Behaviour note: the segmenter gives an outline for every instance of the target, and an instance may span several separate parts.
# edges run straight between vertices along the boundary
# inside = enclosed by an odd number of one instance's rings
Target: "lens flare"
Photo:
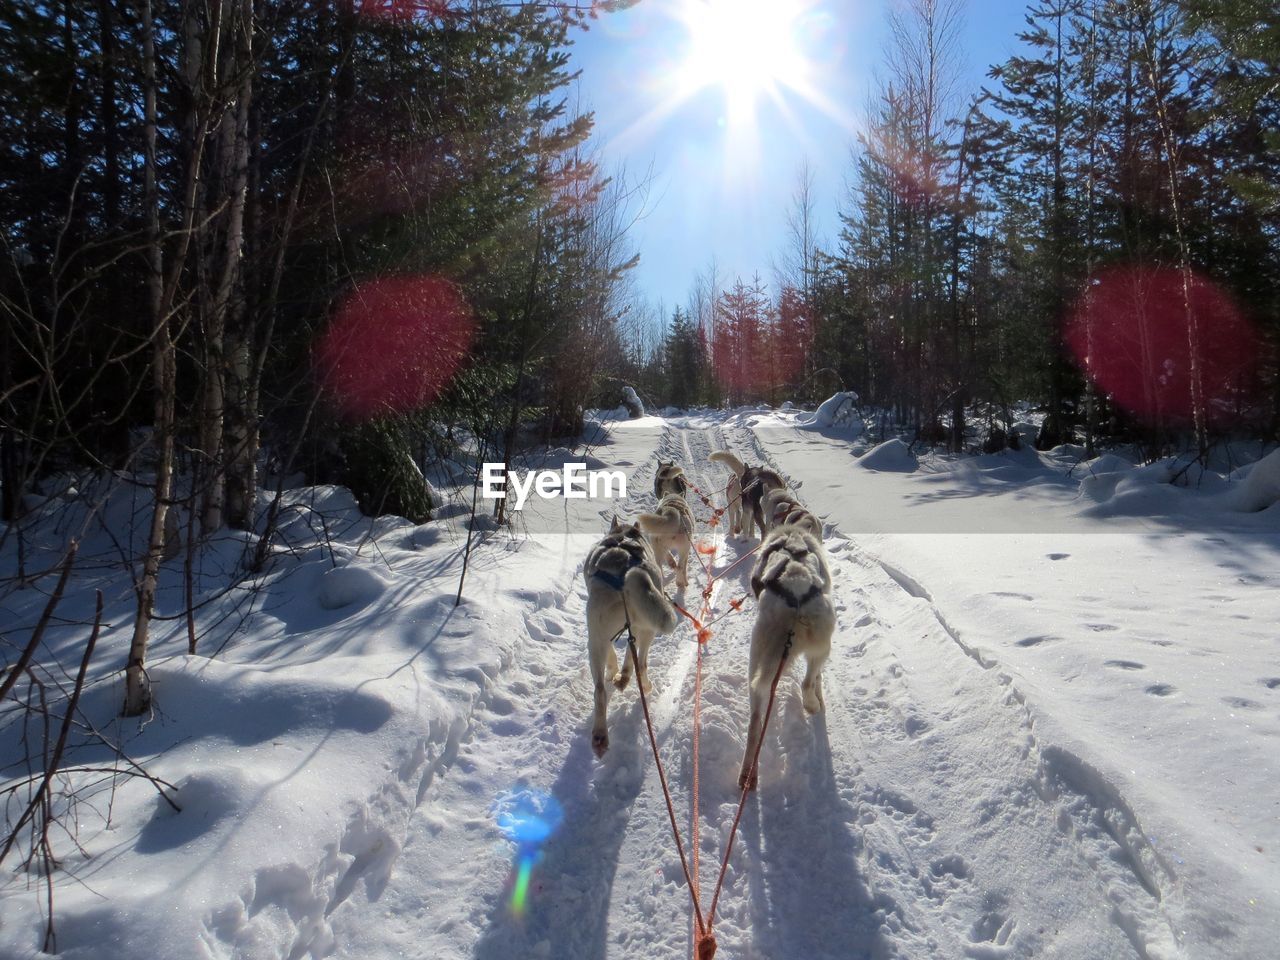
[[[528,908],[533,870],[542,858],[545,845],[563,822],[563,810],[556,798],[545,792],[529,788],[518,788],[499,794],[492,803],[491,812],[500,831],[517,846],[512,875],[508,908],[514,916],[523,917]]]
[[[1120,406],[1144,420],[1168,422],[1187,421],[1193,416],[1192,359],[1194,355],[1205,411],[1210,422],[1228,422],[1248,406],[1254,387],[1258,342],[1256,332],[1227,293],[1209,279],[1194,273],[1185,285],[1182,271],[1163,267],[1113,267],[1094,276],[1066,324],[1065,339],[1088,376]]]
[[[471,313],[456,286],[442,277],[386,277],[361,284],[343,301],[314,352],[314,364],[323,389],[344,417],[356,420],[417,410],[436,399],[465,360],[475,331]]]

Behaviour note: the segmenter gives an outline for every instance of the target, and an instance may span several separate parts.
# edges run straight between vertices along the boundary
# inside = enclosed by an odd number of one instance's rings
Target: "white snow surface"
[[[591,456],[631,476],[626,502],[531,502],[527,509],[600,519],[654,507],[651,481],[658,459],[680,462],[695,486],[721,504],[726,471],[706,458],[716,448],[777,469],[824,523],[839,625],[824,673],[825,713],[805,716],[796,675],[784,679],[729,866],[715,926],[720,958],[1270,958],[1280,932],[1280,525],[1274,453],[1235,480],[1183,489],[1116,456],[1080,465],[1076,451],[1014,451],[957,460],[911,456],[886,444],[855,460],[848,435],[811,430],[808,414],[784,410],[674,415],[608,423]],[[361,519],[344,489],[291,490],[290,542],[314,545],[278,555],[218,656],[186,655],[185,623],[161,622],[151,651],[157,713],[146,725],[114,719],[130,625],[128,580],[100,565],[78,576],[60,614],[83,621],[96,586],[108,594],[108,620],[81,713],[120,734],[131,757],[177,787],[178,814],[138,779],[79,809],[78,850],[62,837],[54,901],[59,953],[70,958],[615,958],[689,956],[692,915],[634,685],[610,700],[611,750],[599,761],[591,751],[582,559],[596,537],[478,529],[461,605],[455,607],[466,515],[415,527],[397,518]],[[715,623],[706,652],[700,743],[701,888],[708,898],[734,813],[747,707],[745,675],[751,603]],[[689,836],[694,642],[685,624],[653,646],[651,709],[682,832]],[[0,880],[0,957],[35,958],[43,937],[42,882],[9,859]],[[749,591],[751,540],[726,538],[723,525],[698,529],[715,581],[715,614]],[[232,598],[216,594],[247,537],[229,534],[203,551],[202,653],[215,653]],[[49,577],[4,601],[22,641],[52,586]],[[46,648],[74,671],[87,630],[73,622],[50,631]],[[160,612],[181,610],[181,560],[165,571]],[[514,897],[521,852],[532,866],[522,910]],[[511,837],[530,824],[545,834],[521,851]],[[705,574],[697,573],[682,602],[696,608]],[[850,470],[878,454],[891,466]]]

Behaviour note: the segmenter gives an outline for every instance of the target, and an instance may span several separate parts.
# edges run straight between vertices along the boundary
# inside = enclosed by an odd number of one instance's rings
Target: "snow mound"
[[[367,566],[350,565],[329,570],[320,579],[316,600],[323,609],[333,610],[351,606],[363,607],[379,598],[387,589],[388,581]]]
[[[917,459],[904,441],[895,438],[884,442],[873,448],[856,461],[858,465],[866,469],[879,471],[907,473],[916,471],[918,464]]]
[[[1036,423],[1025,420],[1021,420],[1013,424],[1011,429],[1011,433],[1017,436],[1021,444],[1027,447],[1033,447],[1036,438],[1039,432],[1039,427]]]
[[[1134,464],[1114,454],[1105,454],[1092,460],[1081,463],[1079,468],[1082,472],[1079,488],[1081,495],[1100,503],[1110,500],[1116,492],[1117,485],[1126,474],[1137,469]]]
[[[1253,464],[1237,487],[1228,497],[1228,507],[1239,512],[1260,512],[1280,502],[1280,450],[1276,450],[1258,462]]]
[[[841,391],[822,402],[812,416],[805,421],[806,425],[822,427],[848,429],[855,437],[863,432],[863,425],[858,408],[859,399],[857,394],[851,391]]]
[[[145,824],[138,840],[137,850],[148,854],[171,849],[190,843],[209,833],[221,822],[241,817],[252,805],[266,784],[254,781],[244,770],[233,767],[220,767],[194,772],[179,782],[174,800],[181,810],[176,811],[162,798],[156,797],[156,815]]]
[[[1120,473],[1134,469],[1134,464],[1115,454],[1104,454],[1081,464],[1079,468],[1089,475],[1098,476]]]
[[[623,386],[622,405],[625,409],[628,416],[632,419],[638,419],[646,415],[643,403],[632,386]]]

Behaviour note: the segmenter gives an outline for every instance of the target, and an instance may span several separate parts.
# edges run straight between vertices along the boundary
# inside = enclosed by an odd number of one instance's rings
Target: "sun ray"
[[[799,46],[797,25],[812,0],[685,0],[676,11],[689,42],[686,53],[675,74],[675,93],[686,98],[709,88],[717,88],[723,98],[726,121],[730,129],[755,124],[757,107],[763,98],[780,95],[782,90],[812,90],[809,61]]]

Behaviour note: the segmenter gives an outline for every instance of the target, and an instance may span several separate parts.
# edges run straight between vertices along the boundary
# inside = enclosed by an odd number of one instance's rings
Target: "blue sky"
[[[798,12],[789,32],[772,23],[750,35],[760,64],[724,63],[706,57],[707,36],[684,22],[705,0],[641,0],[634,8],[601,17],[576,42],[573,59],[581,71],[579,107],[595,111],[595,142],[607,169],[624,165],[630,177],[652,176],[645,216],[632,227],[633,241],[642,258],[634,276],[639,292],[668,310],[684,302],[695,276],[715,258],[722,278],[749,277],[756,271],[769,283],[785,242],[785,218],[801,163],[807,160],[814,173],[819,237],[832,241],[838,231],[837,208],[845,196],[852,146],[884,62],[889,0],[732,0],[735,11],[776,11],[789,2]],[[1016,52],[1026,4],[1017,0],[972,0],[966,5],[959,46],[959,96],[967,97],[983,83],[988,66]],[[804,70],[810,94],[799,93],[779,80],[776,97],[766,92],[747,105],[729,90],[747,88],[771,73],[794,74]],[[695,93],[690,62],[714,60],[697,78],[708,83]],[[782,63],[788,46],[799,55],[799,61]],[[728,29],[751,28],[740,22]]]

